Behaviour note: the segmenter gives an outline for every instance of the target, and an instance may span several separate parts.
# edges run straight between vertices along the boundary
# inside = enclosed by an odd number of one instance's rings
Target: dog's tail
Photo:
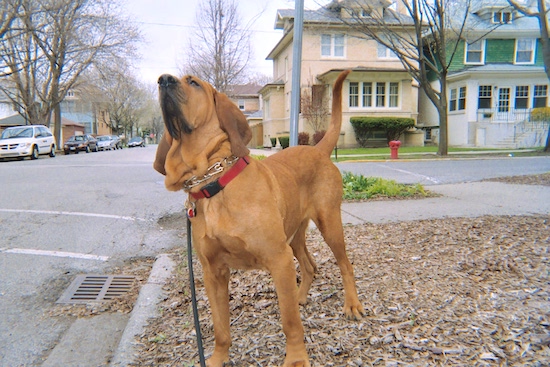
[[[341,72],[336,81],[333,87],[332,100],[332,112],[330,124],[324,136],[316,145],[316,147],[330,156],[331,153],[338,141],[339,136],[342,123],[342,90],[343,82],[351,71],[352,70],[346,70]]]

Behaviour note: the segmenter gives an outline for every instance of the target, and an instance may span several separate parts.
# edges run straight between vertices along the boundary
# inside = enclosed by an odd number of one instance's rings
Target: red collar
[[[197,192],[190,192],[189,194],[196,200],[204,198],[210,198],[220,192],[231,181],[240,173],[243,171],[250,162],[250,157],[246,156],[240,158],[223,176],[208,184],[204,186]]]

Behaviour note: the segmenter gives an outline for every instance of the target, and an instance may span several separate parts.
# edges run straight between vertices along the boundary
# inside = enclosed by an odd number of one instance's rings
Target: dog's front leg
[[[268,268],[273,278],[277,294],[280,309],[283,328],[286,338],[286,355],[283,367],[311,367],[304,342],[304,331],[299,312],[298,295],[295,266],[293,260],[293,254],[290,247],[286,247],[285,251],[273,258]]]
[[[231,344],[230,327],[229,299],[228,286],[230,272],[228,267],[224,265],[208,263],[203,269],[205,286],[211,309],[214,329],[215,346],[213,354],[206,363],[208,367],[222,367],[224,362],[229,362],[229,349]]]

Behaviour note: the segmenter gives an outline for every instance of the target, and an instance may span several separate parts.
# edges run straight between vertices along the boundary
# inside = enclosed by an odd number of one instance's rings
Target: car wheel
[[[91,151],[89,147],[90,146],[86,146],[85,152],[88,153],[92,152]]]
[[[65,155],[69,155],[70,153],[70,151],[66,150],[64,152]]]
[[[39,154],[37,146],[33,146],[32,149],[31,156],[30,156],[32,160],[35,160],[39,158]]]
[[[96,144],[94,152],[98,152],[99,150],[98,146]]]
[[[53,158],[54,157],[56,156],[55,145],[53,145],[52,144],[51,149],[49,156]]]

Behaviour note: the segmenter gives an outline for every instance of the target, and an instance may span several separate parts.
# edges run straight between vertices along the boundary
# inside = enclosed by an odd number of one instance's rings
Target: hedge
[[[406,131],[414,126],[415,122],[413,118],[393,117],[362,117],[351,117],[350,122],[353,127],[357,141],[361,147],[366,147],[369,134],[376,131],[384,131],[388,145],[391,140],[397,140]]]

